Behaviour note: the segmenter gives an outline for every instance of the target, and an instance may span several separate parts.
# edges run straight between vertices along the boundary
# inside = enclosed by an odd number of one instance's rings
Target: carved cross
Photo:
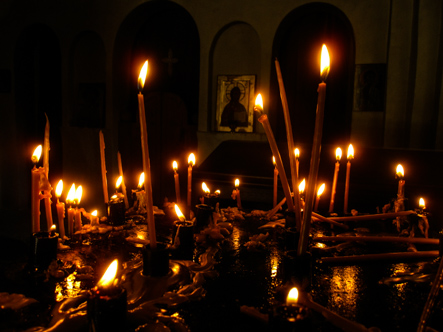
[[[163,62],[168,64],[168,75],[171,76],[172,76],[173,64],[177,63],[178,61],[178,59],[173,57],[172,49],[169,49],[168,53],[168,57],[167,58],[163,58],[162,61]]]

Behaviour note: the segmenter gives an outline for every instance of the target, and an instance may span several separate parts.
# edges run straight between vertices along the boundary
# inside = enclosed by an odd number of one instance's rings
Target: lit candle
[[[173,165],[172,165],[174,173],[175,190],[176,194],[176,198],[177,204],[180,204],[180,188],[179,179],[179,175],[177,171],[178,169],[178,165],[177,161],[173,161]]]
[[[276,166],[278,170],[280,179],[285,196],[289,211],[294,211],[294,206],[290,189],[289,185],[283,165],[283,164],[272,130],[268,118],[266,114],[261,114],[258,120],[262,124],[266,134],[272,152],[275,157],[276,161]],[[263,102],[261,94],[258,94],[256,98],[254,110],[261,113],[263,112]]]
[[[304,193],[306,185],[306,182],[305,177],[300,183],[298,187],[299,189],[299,193],[302,201],[304,201]]]
[[[426,209],[425,202],[423,198],[420,198],[419,201],[419,208],[418,215],[422,220],[424,225],[423,226],[423,233],[426,239],[427,237],[428,239],[429,223],[427,218],[427,214],[424,210]]]
[[[277,58],[275,60],[275,64],[279,87],[282,104],[283,112],[285,121],[289,155],[291,175],[292,185],[294,196],[294,204],[296,223],[297,228],[300,229],[301,221],[301,216],[299,204],[299,198],[298,193],[296,189],[298,181],[298,173],[296,169],[296,159],[295,154],[291,153],[294,151],[294,144],[293,137],[292,128],[288,105],[283,80],[279,63]]]
[[[278,170],[276,166],[276,163],[274,155],[272,158],[274,167],[273,188],[273,206],[274,208],[277,204],[277,192],[278,174]]]
[[[82,196],[82,187],[81,185],[77,187],[75,191],[75,195],[74,202],[76,206],[75,211],[75,231],[81,231],[82,229],[81,211],[78,207],[78,206],[80,203]]]
[[[66,203],[69,204],[68,213],[68,233],[71,237],[73,235],[75,210],[76,209],[72,208],[72,204],[74,203],[76,191],[74,182],[69,191],[66,199]]]
[[[32,207],[32,232],[36,233],[40,231],[40,202],[41,198],[40,189],[40,179],[41,175],[46,171],[41,167],[37,168],[37,164],[41,156],[42,152],[42,147],[40,144],[34,151],[31,159],[34,164],[34,166],[31,172],[32,176],[32,199],[31,203]]]
[[[300,304],[298,300],[299,296],[298,288],[294,287],[288,292],[285,304],[276,306],[273,311],[273,315],[271,317],[271,323],[273,327],[273,330],[280,331],[306,331],[311,330],[310,322],[308,320],[309,312],[307,307]]]
[[[98,212],[99,211],[95,210],[91,213],[91,226],[97,226],[99,225],[99,221]]]
[[[137,190],[133,191],[133,194],[135,191],[135,197],[134,199],[137,203],[137,210],[143,208],[145,208],[146,204],[145,203],[145,193],[143,189],[144,187],[144,172],[142,172],[139,177],[139,180]]]
[[[64,225],[65,211],[65,205],[64,203],[59,201],[59,199],[63,191],[63,182],[61,179],[57,184],[55,193],[57,201],[56,204],[56,208],[57,212],[58,220],[60,235],[61,239],[65,239],[65,229]]]
[[[321,196],[325,189],[325,183],[323,183],[320,187],[317,192],[317,195],[315,204],[314,211],[318,211],[318,207],[320,199]]]
[[[398,192],[397,197],[400,198],[404,198],[404,186],[405,182],[404,177],[404,170],[402,165],[400,164],[399,164],[396,169],[396,175],[399,180],[398,187]]]
[[[294,153],[296,160],[296,168],[297,180],[299,176],[299,162],[300,150],[297,148],[294,149]]]
[[[351,143],[348,148],[347,157],[348,160],[347,165],[346,179],[345,186],[344,208],[344,214],[348,214],[348,206],[349,190],[350,176],[351,164],[351,160],[354,159],[354,149]]]
[[[330,202],[329,209],[329,213],[333,213],[335,200],[336,188],[339,170],[340,162],[342,154],[342,150],[338,147],[336,150],[336,159],[335,168],[332,185]]]
[[[241,202],[239,186],[240,182],[239,179],[235,179],[236,196],[237,203],[237,207],[238,209],[242,209],[242,205]]]
[[[129,209],[129,200],[128,202],[126,187],[123,175],[123,171],[122,166],[121,155],[119,151],[118,154],[118,162],[119,174],[122,179],[121,185],[124,201],[126,210],[127,209]]]
[[[105,149],[105,145],[103,133],[100,129],[99,135],[100,141],[100,150],[101,166],[102,184],[103,188],[104,200],[105,204],[108,204],[109,200],[109,196],[107,184],[106,170]]]
[[[121,186],[123,180],[122,176],[119,176],[116,181],[115,187],[117,192],[112,196],[111,195],[110,201],[108,205],[108,214],[109,220],[113,226],[119,225],[123,225],[125,221],[125,205],[123,195],[119,190]]]
[[[46,182],[44,192],[44,200],[46,216],[47,224],[47,229],[49,232],[52,227],[53,223],[52,215],[51,202],[51,194],[52,188],[48,181],[49,169],[49,159],[50,141],[49,136],[50,138],[50,126],[48,118],[45,112],[46,121],[45,132],[43,151],[43,167],[45,170]]]
[[[318,93],[317,110],[312,150],[309,176],[306,191],[305,200],[305,204],[302,227],[298,248],[298,255],[300,256],[306,253],[311,221],[311,216],[314,203],[315,189],[315,185],[317,182],[317,178],[320,160],[321,144],[323,125],[325,100],[326,94],[326,83],[324,82],[329,72],[329,55],[325,44],[322,48],[320,72],[322,81],[318,87]]]
[[[143,89],[148,70],[148,61],[145,61],[140,73],[138,80],[139,90],[138,98],[140,122],[141,140],[143,160],[143,170],[145,174],[145,196],[147,215],[147,220],[149,232],[150,244],[150,248],[154,250],[157,244],[156,235],[152,191],[149,150],[148,147],[148,137],[145,112],[144,97],[141,91]]]
[[[191,204],[192,184],[192,169],[195,164],[195,155],[192,153],[191,153],[188,158],[188,177],[187,196],[187,205],[190,213],[191,208]]]

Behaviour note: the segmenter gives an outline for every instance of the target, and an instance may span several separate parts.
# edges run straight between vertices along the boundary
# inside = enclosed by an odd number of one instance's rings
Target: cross
[[[167,58],[163,58],[162,61],[163,62],[168,64],[168,72],[169,76],[172,76],[172,65],[178,62],[178,59],[173,57],[172,50],[173,49],[169,49],[168,53],[168,57]]]

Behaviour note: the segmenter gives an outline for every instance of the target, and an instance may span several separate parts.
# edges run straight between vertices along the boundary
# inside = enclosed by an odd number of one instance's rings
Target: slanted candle
[[[312,148],[310,168],[306,192],[305,207],[303,215],[303,221],[300,234],[300,239],[298,245],[298,256],[302,256],[306,253],[310,228],[312,211],[314,203],[315,189],[315,185],[317,181],[320,159],[321,145],[323,126],[325,101],[326,95],[326,85],[325,81],[329,72],[329,54],[325,44],[322,47],[320,73],[322,82],[318,86],[318,96],[316,118],[314,132],[314,136]]]
[[[396,170],[396,175],[399,180],[398,185],[398,190],[397,197],[399,198],[403,198],[404,196],[404,187],[405,183],[404,176],[404,170],[402,165],[400,164],[398,164]]]
[[[188,158],[188,175],[187,194],[187,206],[189,210],[189,214],[190,213],[192,198],[192,169],[195,164],[195,155],[192,153],[191,153]]]
[[[177,204],[180,204],[180,188],[179,179],[179,175],[177,171],[178,169],[178,165],[177,161],[173,161],[173,165],[172,165],[174,173],[175,190],[176,194],[176,198]]]
[[[277,193],[278,175],[278,170],[276,166],[276,163],[274,155],[272,158],[274,167],[273,188],[273,206],[274,208],[277,204]]]
[[[346,179],[345,186],[344,208],[344,213],[347,214],[348,212],[348,204],[349,192],[350,176],[351,164],[351,160],[354,159],[354,149],[351,143],[348,148],[347,157],[348,160],[347,165]]]
[[[241,199],[240,196],[240,192],[239,187],[240,183],[239,179],[235,179],[236,197],[237,203],[237,207],[238,209],[242,209]]]
[[[153,204],[152,189],[152,182],[150,166],[150,161],[148,145],[148,137],[144,101],[144,97],[141,91],[143,89],[148,70],[148,61],[146,61],[142,67],[138,80],[139,90],[138,99],[139,111],[140,125],[141,139],[143,162],[143,170],[145,174],[145,196],[147,215],[147,219],[150,242],[149,246],[153,251],[157,245],[155,225],[155,220]]]
[[[56,208],[57,212],[58,220],[60,235],[61,239],[64,239],[65,235],[64,219],[65,217],[65,203],[59,201],[59,199],[63,191],[63,182],[61,179],[57,184],[55,193],[56,197]]]
[[[31,159],[34,164],[34,166],[31,172],[32,176],[32,202],[31,200],[32,208],[32,232],[36,233],[40,231],[40,199],[41,201],[40,181],[41,175],[45,173],[44,168],[41,167],[37,168],[37,164],[41,156],[42,152],[42,145],[39,145],[34,151]]]
[[[321,195],[322,195],[325,189],[325,183],[323,183],[319,188],[317,192],[317,195],[315,205],[314,211],[318,211],[318,207]]]
[[[334,173],[331,191],[331,195],[329,209],[329,213],[333,213],[335,200],[336,188],[339,170],[340,162],[342,154],[342,150],[339,146],[336,150],[336,160]]]

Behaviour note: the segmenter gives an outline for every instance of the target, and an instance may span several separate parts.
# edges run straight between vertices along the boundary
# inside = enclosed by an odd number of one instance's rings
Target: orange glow
[[[347,157],[348,160],[350,160],[354,159],[354,149],[351,143],[348,148]]]
[[[295,157],[298,159],[300,155],[300,152],[298,148],[295,148],[294,151]]]
[[[256,98],[255,102],[255,106],[254,110],[259,111],[263,111],[263,99],[260,93],[259,93]]]
[[[56,188],[56,189],[55,193],[56,197],[60,197],[63,191],[63,182],[64,181],[60,180],[57,185]]]
[[[306,182],[304,178],[299,185],[299,193],[304,193],[306,184]]]
[[[323,183],[320,187],[317,192],[317,197],[320,197],[324,191],[325,189],[325,183]]]
[[[114,282],[117,271],[118,264],[118,260],[116,258],[109,266],[104,274],[100,280],[97,285],[102,287],[106,287],[110,286]]]
[[[323,44],[321,54],[321,63],[320,70],[321,78],[323,81],[326,80],[327,77],[329,73],[330,67],[330,61],[329,54],[327,48],[325,44]]]
[[[57,225],[53,224],[50,229],[50,231],[55,231],[56,230],[56,226]]]
[[[116,182],[116,189],[118,189],[121,185],[123,179],[122,176],[119,176]]]
[[[216,190],[215,191],[214,193],[217,195],[220,195],[221,191],[218,189]]]
[[[202,190],[206,193],[210,193],[210,190],[207,186],[205,182],[202,182]]]
[[[235,187],[238,188],[240,183],[240,181],[241,180],[237,179],[235,181]]]
[[[67,204],[69,201],[69,203],[73,203],[75,199],[76,190],[75,185],[75,183],[73,183],[68,193],[66,200]]]
[[[140,72],[138,80],[139,88],[139,90],[143,89],[147,75],[148,71],[148,61],[146,60]]]
[[[96,217],[97,217],[98,212],[99,211],[95,210],[90,214],[92,215]]]
[[[424,199],[422,198],[420,198],[419,201],[419,206],[421,209],[425,209],[426,208]]]
[[[286,303],[287,305],[296,304],[298,301],[299,293],[297,288],[296,287],[292,287],[287,296]]]
[[[81,185],[77,187],[75,191],[75,196],[74,200],[76,204],[80,204],[80,203],[82,196],[82,187]]]
[[[273,165],[276,165],[276,161],[274,156],[272,156],[272,159]]]
[[[180,221],[185,221],[185,217],[181,211],[177,204],[174,205],[174,206],[176,214]]]
[[[173,161],[172,167],[174,171],[175,172],[176,172],[178,168],[178,164],[177,161]]]
[[[402,165],[400,164],[398,164],[396,169],[396,173],[398,177],[403,178],[404,176],[404,170]]]
[[[41,156],[42,152],[42,145],[39,145],[34,151],[31,159],[33,163],[37,163],[39,160]]]
[[[339,146],[336,150],[336,160],[339,161],[341,160],[342,155],[342,151],[340,147]]]
[[[195,165],[195,155],[192,153],[191,153],[188,158],[188,165],[192,167]]]
[[[145,176],[143,171],[140,175],[139,180],[138,187],[141,188],[142,188],[142,187],[144,184]]]

